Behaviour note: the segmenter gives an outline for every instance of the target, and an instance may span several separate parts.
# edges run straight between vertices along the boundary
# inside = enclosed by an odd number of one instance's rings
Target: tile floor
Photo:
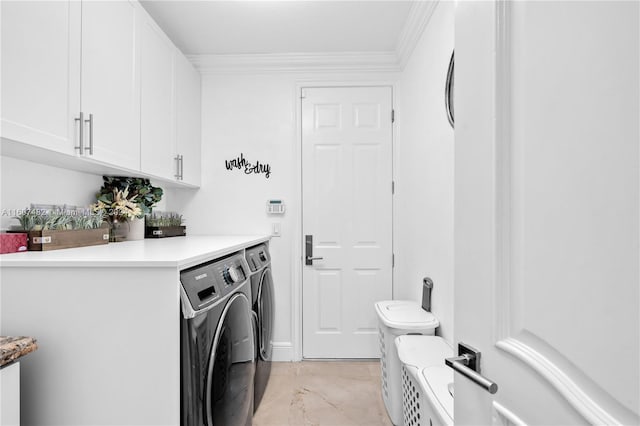
[[[388,426],[392,424],[386,413],[380,390],[380,366],[378,361],[304,361],[292,363],[273,362],[271,376],[265,394],[253,420],[253,426],[350,426],[354,425],[381,426]]]

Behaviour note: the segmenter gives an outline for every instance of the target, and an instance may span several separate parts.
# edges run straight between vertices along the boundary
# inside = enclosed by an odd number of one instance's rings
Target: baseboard
[[[296,359],[292,342],[273,342],[273,350],[272,359],[277,362],[280,361],[288,362],[295,361],[299,361],[299,359]]]

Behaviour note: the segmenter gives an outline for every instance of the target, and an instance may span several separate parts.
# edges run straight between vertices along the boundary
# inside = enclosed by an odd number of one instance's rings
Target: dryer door
[[[274,292],[271,271],[269,267],[263,270],[260,281],[257,298],[259,335],[259,355],[261,360],[270,361],[272,356],[272,347],[274,312]]]
[[[226,304],[217,327],[210,355],[206,384],[205,403],[205,414],[207,421],[207,426],[230,426],[250,424],[253,411],[253,388],[255,368],[254,357],[254,342],[250,312],[250,302],[244,293],[235,293]]]

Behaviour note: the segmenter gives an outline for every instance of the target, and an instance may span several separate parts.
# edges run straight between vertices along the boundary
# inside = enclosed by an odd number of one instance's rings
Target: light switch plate
[[[280,237],[281,235],[281,223],[277,222],[279,223],[272,223],[272,236],[275,237]]]

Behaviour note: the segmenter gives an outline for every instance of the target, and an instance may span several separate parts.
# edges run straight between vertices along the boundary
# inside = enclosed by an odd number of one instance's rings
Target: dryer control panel
[[[261,269],[265,266],[270,262],[270,256],[267,244],[259,244],[259,245],[246,249],[246,259],[249,266],[251,273]]]
[[[246,281],[247,277],[247,273],[243,258],[242,253],[236,253],[226,257],[218,259],[184,270],[180,274],[180,280],[184,291],[182,293],[183,299],[186,294],[186,300],[182,300],[189,303],[194,311],[203,310],[221,300],[229,293]]]

